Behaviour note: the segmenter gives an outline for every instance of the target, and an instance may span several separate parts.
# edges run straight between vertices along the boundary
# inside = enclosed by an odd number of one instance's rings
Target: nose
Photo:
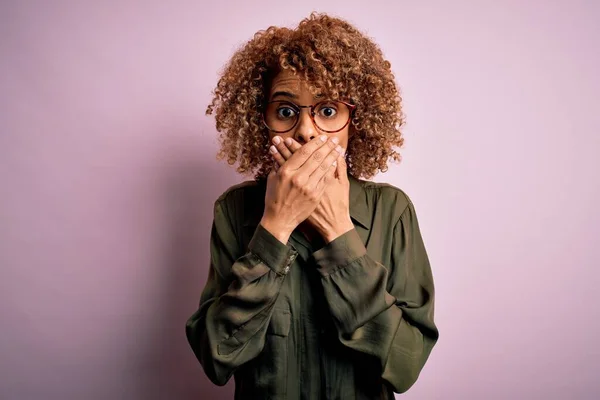
[[[302,110],[305,111],[300,113],[296,128],[295,127],[294,139],[301,144],[305,144],[314,138],[318,135],[318,133],[309,114],[309,110]]]

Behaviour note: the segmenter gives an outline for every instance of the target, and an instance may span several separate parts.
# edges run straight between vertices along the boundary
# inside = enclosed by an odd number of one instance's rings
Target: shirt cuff
[[[298,253],[291,245],[285,245],[275,237],[267,230],[263,226],[259,224],[256,229],[254,234],[248,246],[248,250],[256,256],[275,272],[283,275],[287,274]]]
[[[346,266],[355,260],[365,255],[367,251],[356,229],[351,229],[329,243],[319,250],[313,253],[313,257],[317,265],[319,272],[324,276],[328,275]]]

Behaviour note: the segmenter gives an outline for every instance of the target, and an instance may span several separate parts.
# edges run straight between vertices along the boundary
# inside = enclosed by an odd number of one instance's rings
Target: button
[[[288,266],[286,266],[283,271],[286,275],[289,271],[290,267]]]

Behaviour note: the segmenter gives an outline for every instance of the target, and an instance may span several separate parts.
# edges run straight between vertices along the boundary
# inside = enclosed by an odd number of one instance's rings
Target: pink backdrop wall
[[[437,284],[437,320],[442,336],[418,382],[402,399],[592,399],[600,397],[599,295],[600,223],[599,211],[600,87],[600,3],[592,1],[395,1],[262,2],[210,1],[109,1],[2,1],[0,11],[0,399],[219,399],[232,393],[232,385],[219,389],[210,385],[184,339],[184,321],[195,309],[207,272],[208,242],[213,201],[225,188],[243,179],[214,159],[216,145],[214,123],[203,114],[219,69],[237,46],[267,25],[293,24],[313,10],[330,11],[351,20],[379,42],[392,63],[403,92],[408,120],[403,163],[374,178],[402,187],[415,201]]]

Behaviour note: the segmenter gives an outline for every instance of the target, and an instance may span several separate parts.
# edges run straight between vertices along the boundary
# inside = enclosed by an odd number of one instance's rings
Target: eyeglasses
[[[352,113],[356,106],[345,102],[339,101],[326,100],[309,106],[300,106],[288,101],[272,101],[268,103],[263,114],[263,120],[266,127],[270,130],[276,133],[284,133],[293,129],[298,124],[301,109],[309,109],[309,114],[315,126],[320,130],[327,133],[334,133],[342,130],[348,125],[351,119]]]

